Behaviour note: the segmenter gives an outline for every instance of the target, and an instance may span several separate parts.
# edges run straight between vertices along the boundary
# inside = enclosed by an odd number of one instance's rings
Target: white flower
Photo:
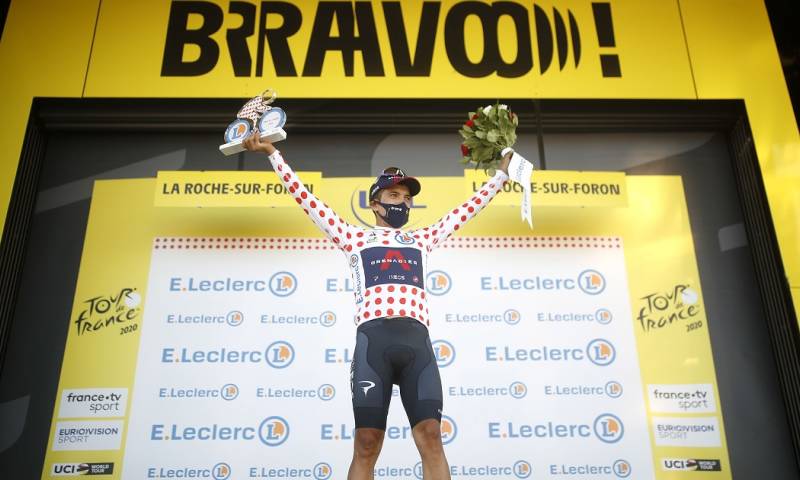
[[[483,112],[486,115],[488,115],[492,107],[491,105],[489,106],[484,107]]]
[[[506,104],[500,104],[499,107],[500,110],[506,110],[508,108]]]

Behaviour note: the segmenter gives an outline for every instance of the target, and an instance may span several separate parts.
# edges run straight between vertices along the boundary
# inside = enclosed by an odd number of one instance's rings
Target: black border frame
[[[733,165],[732,165],[763,307],[792,440],[796,463],[800,466],[800,332],[780,254],[774,226],[743,100],[647,100],[543,99],[514,101],[514,108],[520,119],[520,131],[540,133],[657,132],[711,130],[725,132]],[[215,131],[221,134],[241,104],[241,99],[73,99],[35,98],[32,105],[0,247],[0,377],[3,371],[39,180],[48,133],[64,131],[99,133],[113,131],[148,132],[196,132]],[[291,113],[286,128],[294,132],[358,133],[369,132],[451,132],[464,120],[465,110],[492,103],[495,99],[449,100],[405,99],[292,99],[281,101],[279,105]]]

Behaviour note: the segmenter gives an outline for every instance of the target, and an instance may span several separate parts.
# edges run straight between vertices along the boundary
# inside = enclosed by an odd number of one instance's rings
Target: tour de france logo
[[[606,340],[602,339],[594,339],[587,345],[586,350],[587,356],[591,362],[599,366],[606,366],[614,362],[616,354],[614,346]]]
[[[616,443],[624,436],[624,426],[621,420],[613,414],[606,413],[600,415],[595,419],[593,427],[595,434],[599,440],[605,443]]]
[[[288,367],[293,361],[295,357],[295,353],[291,344],[285,341],[276,341],[269,345],[266,350],[267,362],[271,367],[279,369]]]
[[[436,340],[431,343],[438,367],[443,368],[452,364],[455,358],[455,350],[452,344],[445,340]]]
[[[438,296],[444,295],[450,291],[452,285],[452,281],[450,277],[446,272],[439,270],[429,272],[426,276],[426,280],[427,290],[430,294]]]
[[[294,293],[297,287],[297,279],[292,273],[285,271],[274,273],[272,276],[269,284],[271,292],[275,295],[281,297],[286,297]]]
[[[455,421],[451,418],[445,415],[442,415],[441,420],[441,428],[442,444],[446,445],[452,442],[456,438],[457,432],[457,426]]]
[[[232,471],[231,467],[227,463],[222,462],[215,464],[212,468],[212,480],[227,480],[230,478]]]
[[[237,385],[233,384],[225,384],[220,390],[220,394],[223,399],[229,401],[233,400],[237,398],[239,394],[239,389]]]
[[[603,275],[596,270],[588,269],[580,273],[578,280],[578,287],[585,293],[591,295],[597,295],[603,292],[606,286],[606,281]]]
[[[520,399],[525,397],[527,393],[527,388],[525,384],[518,381],[516,381],[511,384],[509,388],[510,392],[510,396],[516,399]]]
[[[263,420],[259,427],[259,438],[264,445],[271,446],[278,446],[282,444],[288,439],[289,433],[289,425],[287,421],[281,417],[277,416],[272,416]]]
[[[315,480],[329,480],[332,476],[332,468],[330,464],[324,462],[320,462],[313,467],[313,474]]]

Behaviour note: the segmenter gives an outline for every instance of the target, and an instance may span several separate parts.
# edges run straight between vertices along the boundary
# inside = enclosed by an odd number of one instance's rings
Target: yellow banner
[[[295,201],[274,172],[230,171],[160,171],[157,176],[154,206],[159,207],[280,207],[296,205]],[[318,188],[322,180],[321,172],[298,172],[304,180],[306,188],[313,193]]]
[[[502,92],[503,98],[580,97],[646,98],[659,91],[659,98],[695,98],[677,2],[667,0],[595,2],[569,0],[542,2],[424,1],[291,1],[281,2],[221,1],[107,0],[102,2],[85,92],[86,96],[116,97],[251,97],[269,85],[285,97],[396,97],[410,94],[417,98],[475,98],[477,92]]]
[[[595,172],[542,170],[534,172],[531,181],[532,207],[547,206],[584,207],[623,207],[628,205],[626,176],[624,172]],[[466,196],[471,196],[481,188],[490,178],[483,170],[466,170],[465,175]],[[504,192],[518,193],[520,195],[500,195],[492,201],[496,205],[519,205],[523,186],[510,180],[503,188]]]

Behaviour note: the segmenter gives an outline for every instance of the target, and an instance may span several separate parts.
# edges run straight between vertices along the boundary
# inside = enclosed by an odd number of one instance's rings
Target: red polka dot
[[[363,237],[363,232],[357,232],[356,236],[360,238]]]
[[[352,246],[350,245],[348,245],[345,247],[348,252],[352,250]]]
[[[406,311],[403,309],[402,308],[399,312],[400,315],[402,316],[406,316]]]
[[[277,167],[279,171],[282,171],[282,164],[278,164],[278,166]]]
[[[346,235],[347,240],[348,239],[351,239],[352,238],[351,233],[348,232]]]
[[[468,205],[469,204],[465,203],[461,206],[463,207],[467,207]]]
[[[438,230],[434,230],[432,231],[432,235],[436,236],[435,235],[437,234]]]
[[[454,209],[452,212],[453,214],[457,214],[459,210],[458,208]]]
[[[480,193],[484,196],[486,196],[489,194],[485,191],[481,191]]]
[[[360,241],[356,243],[357,247],[361,247],[363,246],[363,242]]]
[[[329,219],[328,224],[329,222],[329,225],[333,226],[335,223],[333,219]]]
[[[310,203],[311,208],[316,208],[317,205],[315,201],[312,200]]]
[[[370,315],[369,312],[364,312],[363,316],[365,317],[363,318],[369,318]]]
[[[390,285],[390,286],[387,287],[387,291],[389,292],[393,292],[395,289],[395,287]]]
[[[454,227],[454,230],[458,230],[459,229],[459,225],[457,223]]]
[[[289,187],[290,194],[291,193],[295,193],[296,189],[293,187]]]
[[[425,297],[425,293],[426,292],[422,291],[420,293],[421,298],[424,299]]]
[[[411,305],[414,306],[416,306],[416,302],[413,298],[411,301]]]
[[[299,204],[303,201],[299,198],[295,198],[296,202]]]
[[[387,300],[388,303],[392,304],[394,303],[394,299],[393,297],[389,297]]]
[[[306,191],[302,191],[304,192],[301,192],[301,197],[304,199],[306,199],[308,195]]]
[[[375,288],[375,292],[378,293],[380,293],[382,290],[383,289],[379,286]]]
[[[399,303],[404,304],[406,303],[406,299],[404,297],[400,297],[399,299]]]
[[[368,290],[365,291],[365,296],[369,296],[371,292]]]
[[[367,306],[368,308],[371,302],[370,301],[366,301],[365,305],[365,309]]]
[[[287,175],[286,173],[283,178],[285,180],[283,181],[288,181],[289,177],[288,173]]]
[[[387,315],[393,315],[394,313],[393,308],[392,310],[391,308],[387,310]]]
[[[407,287],[403,286],[401,286],[400,289],[401,292],[405,293],[407,291]]]
[[[334,237],[333,240],[334,242],[338,244],[340,241],[338,237]]]
[[[476,198],[475,201],[476,204],[481,204],[482,201],[480,200],[482,199]]]
[[[382,242],[384,245],[388,245],[389,243],[389,241],[385,240]]]
[[[381,314],[381,310],[376,310],[375,313],[376,316],[380,316]]]
[[[295,189],[299,188],[299,184],[298,182],[294,182],[292,185]]]
[[[382,303],[382,299],[380,298],[378,298],[375,300],[375,304],[379,305],[380,304]]]
[[[325,215],[325,214],[324,210],[319,210],[318,212],[320,216],[320,217],[324,217]]]
[[[461,217],[461,221],[464,222],[467,220],[467,216],[466,215],[462,215]]]
[[[468,206],[468,210],[470,213],[474,212],[475,208],[474,210],[474,207],[470,206],[469,208]]]

